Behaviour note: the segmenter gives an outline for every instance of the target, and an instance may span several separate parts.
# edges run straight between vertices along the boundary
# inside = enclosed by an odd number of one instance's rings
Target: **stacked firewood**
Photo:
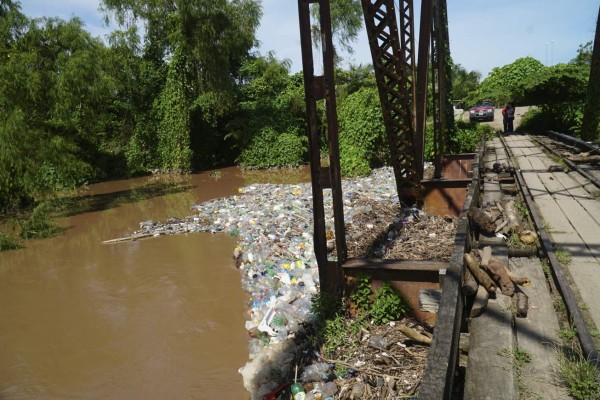
[[[482,249],[474,250],[469,253],[464,253],[464,259],[467,266],[465,273],[463,284],[463,293],[468,296],[476,296],[471,310],[470,317],[474,318],[480,315],[485,309],[490,296],[495,297],[498,288],[503,295],[511,297],[515,308],[517,317],[526,317],[528,309],[528,297],[520,288],[528,286],[532,283],[528,277],[520,276],[516,275],[510,271],[508,264],[493,257],[491,247],[487,246]]]

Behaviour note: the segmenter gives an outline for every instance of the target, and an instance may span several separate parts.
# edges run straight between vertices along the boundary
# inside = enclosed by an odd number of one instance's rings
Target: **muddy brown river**
[[[248,360],[247,334],[244,328],[246,297],[242,289],[239,272],[233,264],[232,253],[236,239],[226,235],[202,233],[164,237],[107,245],[101,241],[120,237],[136,229],[141,221],[191,215],[190,206],[214,198],[236,194],[239,187],[256,182],[267,182],[308,180],[307,172],[277,174],[243,173],[238,168],[228,168],[212,174],[206,173],[168,179],[147,177],[92,185],[78,192],[75,200],[63,200],[64,216],[57,221],[64,230],[61,235],[49,239],[25,241],[23,249],[0,253],[0,399],[248,399],[237,370]]]

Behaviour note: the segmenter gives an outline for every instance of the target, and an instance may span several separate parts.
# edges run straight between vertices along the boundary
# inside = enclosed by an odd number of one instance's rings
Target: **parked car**
[[[473,107],[469,109],[469,115],[470,121],[480,121],[484,120],[493,121],[494,119],[494,115],[495,109],[492,101],[488,100],[483,101],[478,103]]]

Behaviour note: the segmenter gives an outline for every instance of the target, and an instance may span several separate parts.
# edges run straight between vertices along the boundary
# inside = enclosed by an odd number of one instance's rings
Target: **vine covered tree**
[[[586,101],[583,118],[581,133],[582,139],[587,140],[596,140],[600,137],[598,127],[600,120],[600,39],[600,9],[599,11],[591,60],[589,80]]]
[[[142,22],[147,33],[145,47],[166,63],[169,72],[158,101],[154,103],[154,117],[158,119],[158,140],[154,143],[143,143],[152,140],[152,135],[138,137],[137,148],[146,148],[156,146],[155,152],[158,156],[158,168],[186,171],[196,167],[214,165],[218,148],[222,143],[222,133],[218,128],[218,120],[232,110],[234,102],[234,73],[252,48],[256,45],[255,33],[260,21],[261,9],[259,0],[102,0],[107,17],[114,16],[119,24],[126,26]]]

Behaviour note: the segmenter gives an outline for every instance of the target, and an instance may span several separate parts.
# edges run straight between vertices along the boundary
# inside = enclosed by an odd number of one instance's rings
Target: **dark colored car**
[[[493,103],[490,101],[486,100],[476,104],[475,106],[469,109],[469,115],[470,121],[484,121],[482,120],[493,121],[494,119],[494,113],[495,111]]]

